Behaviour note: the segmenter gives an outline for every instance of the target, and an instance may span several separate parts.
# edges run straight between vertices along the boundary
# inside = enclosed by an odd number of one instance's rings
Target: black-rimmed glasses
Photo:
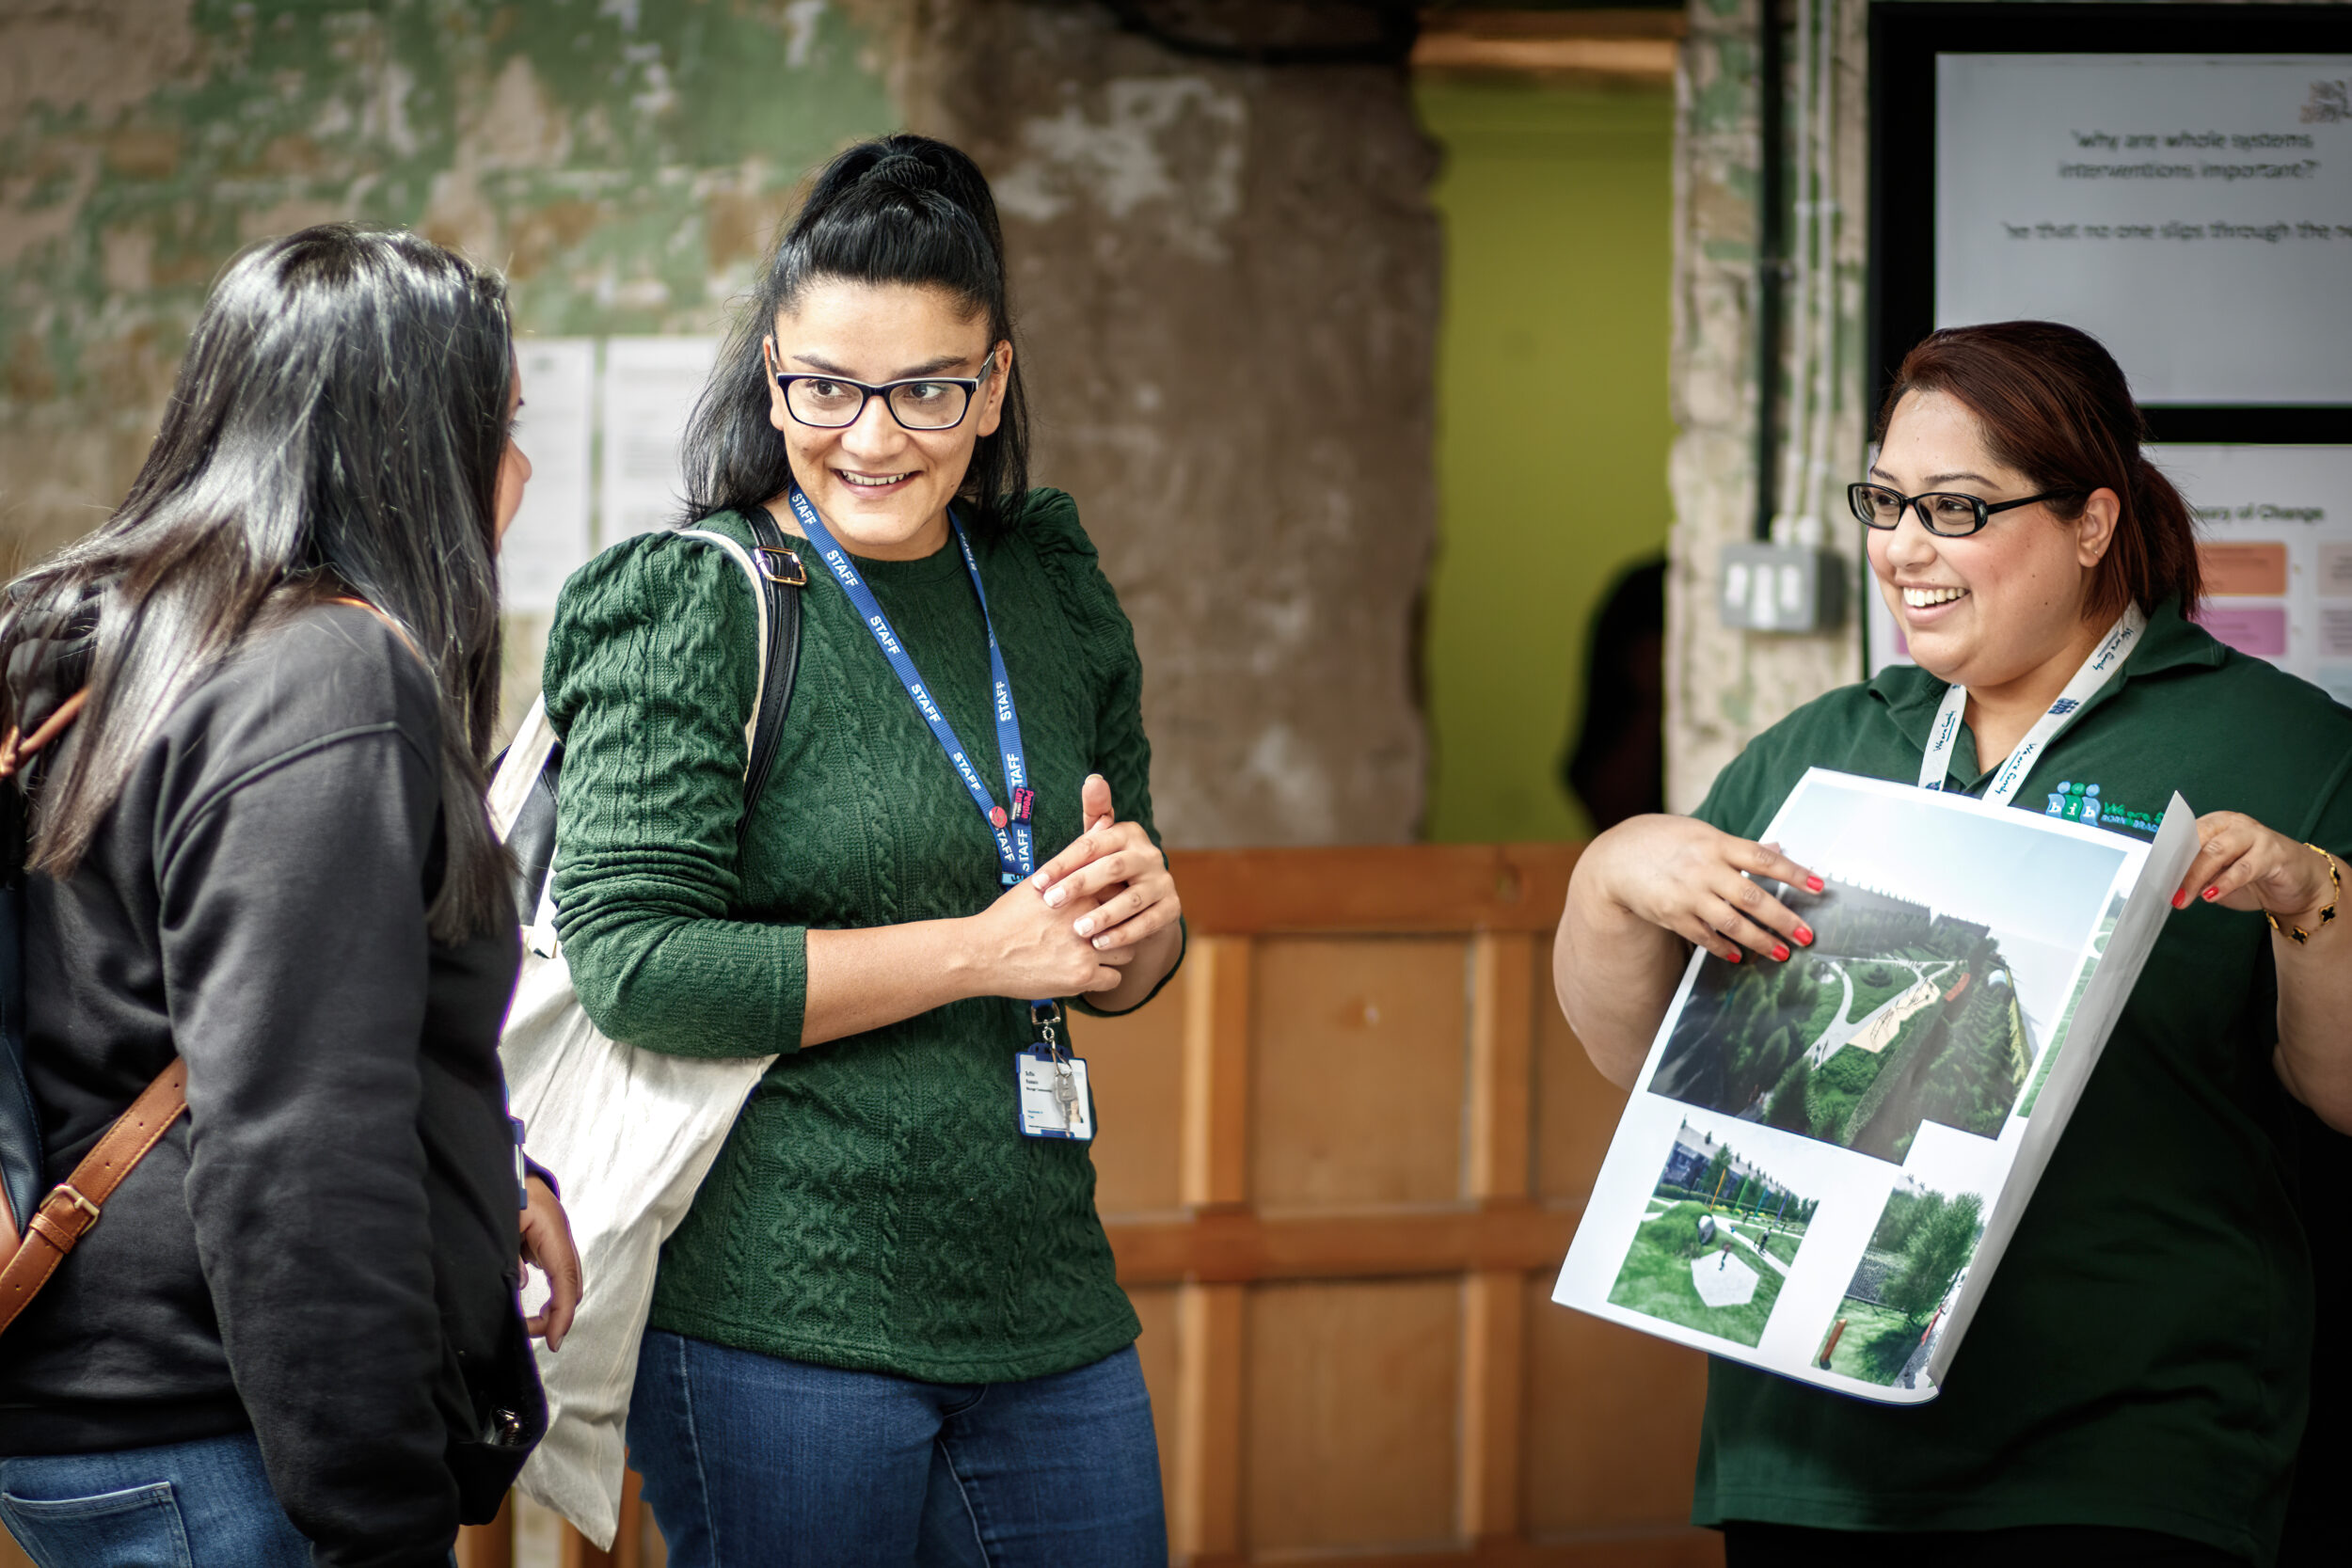
[[[1990,503],[1979,498],[1961,493],[1933,492],[1909,497],[1883,485],[1858,482],[1849,486],[1850,506],[1855,516],[1867,527],[1889,531],[1898,527],[1906,507],[1915,510],[1924,529],[1940,537],[1954,538],[1971,536],[1987,527],[1993,515],[2016,508],[2080,493],[2070,489],[2053,490],[2010,501]]]
[[[992,355],[976,376],[964,377],[927,376],[870,385],[831,374],[775,372],[772,377],[784,394],[787,408],[797,421],[815,428],[834,429],[850,427],[861,418],[868,401],[880,396],[894,419],[909,431],[934,432],[955,428],[965,417],[977,391],[996,363]]]

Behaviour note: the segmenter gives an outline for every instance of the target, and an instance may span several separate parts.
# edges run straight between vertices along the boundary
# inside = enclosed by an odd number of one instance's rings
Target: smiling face
[[[2112,490],[2094,490],[2078,519],[2059,521],[2045,502],[1995,514],[1985,530],[1964,538],[1931,534],[1908,507],[1894,531],[1867,530],[1867,555],[1883,594],[1919,666],[1986,699],[2021,685],[2038,690],[2055,669],[2060,687],[2106,627],[2084,620],[2093,571],[2111,541],[2121,503]],[[1931,491],[1967,494],[1996,504],[2043,489],[1990,452],[1977,418],[1965,404],[1943,391],[1912,391],[1896,407],[1870,478],[1910,496]]]
[[[992,353],[988,319],[944,289],[821,278],[803,289],[790,309],[777,314],[769,354],[771,421],[787,441],[794,475],[826,523],[852,554],[882,560],[917,560],[944,546],[949,535],[947,507],[963,483],[977,439],[997,430],[1012,356],[1009,341],[993,344],[995,362],[960,424],[942,431],[907,430],[879,398],[869,399],[853,423],[836,430],[808,426],[793,417],[773,374],[830,374],[871,385],[928,376],[978,376]],[[772,510],[789,525],[789,509],[779,499]]]

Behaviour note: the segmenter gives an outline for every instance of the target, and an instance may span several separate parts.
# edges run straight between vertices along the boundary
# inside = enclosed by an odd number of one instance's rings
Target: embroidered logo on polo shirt
[[[2153,814],[2132,809],[2103,796],[2101,786],[2096,783],[2063,782],[2046,797],[2045,815],[2111,829],[2120,829],[2153,835],[2161,825],[2161,813]]]

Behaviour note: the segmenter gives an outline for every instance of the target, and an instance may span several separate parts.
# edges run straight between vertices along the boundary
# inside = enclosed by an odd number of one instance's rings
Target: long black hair
[[[847,149],[818,173],[805,200],[786,225],[757,287],[730,333],[687,428],[684,450],[689,521],[721,510],[749,511],[787,489],[793,479],[785,440],[772,426],[762,345],[780,312],[792,307],[806,285],[823,279],[938,287],[988,319],[991,345],[1014,341],[1002,235],[994,202],[983,174],[966,154],[939,140],[900,133]],[[1017,345],[996,432],[978,438],[959,493],[977,531],[991,532],[1009,526],[1027,490],[1028,429]]]
[[[501,280],[415,234],[327,224],[251,246],[227,267],[199,315],[158,436],[128,496],[104,525],[14,581],[0,608],[0,655],[12,677],[0,691],[0,724],[21,724],[30,670],[73,624],[88,657],[87,704],[52,776],[44,778],[28,865],[56,877],[72,875],[141,755],[177,705],[257,624],[328,595],[354,594],[398,621],[434,673],[439,695],[446,871],[428,915],[435,938],[449,942],[514,918],[501,853],[481,802],[496,713],[500,653],[494,515],[514,359],[505,295]]]

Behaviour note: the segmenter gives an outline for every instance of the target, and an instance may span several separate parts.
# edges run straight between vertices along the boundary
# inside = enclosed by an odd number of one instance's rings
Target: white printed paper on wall
[[[1942,325],[2025,318],[2059,320],[2095,334],[2117,355],[2142,403],[2201,404],[2333,404],[2352,400],[2352,55],[1941,55],[1936,59],[1935,324]]]
[[[2152,843],[2073,821],[1815,768],[1791,791],[1764,834],[1827,880],[1820,895],[1772,886],[1812,927],[1816,939],[1784,963],[1732,963],[1695,952],[1626,1108],[1554,1290],[1555,1301],[1661,1338],[1864,1399],[1914,1403],[1935,1398],[1976,1309],[2161,927],[2197,844],[2193,813],[2175,794]]]
[[[683,495],[680,445],[685,424],[708,377],[720,341],[707,337],[610,338],[605,344],[602,394],[603,475],[601,543],[606,546],[680,519]]]
[[[596,341],[591,339],[519,339],[515,348],[524,398],[514,437],[532,465],[532,476],[501,548],[501,581],[504,609],[525,612],[551,612],[563,581],[591,555],[592,478],[591,460],[595,387]]]

